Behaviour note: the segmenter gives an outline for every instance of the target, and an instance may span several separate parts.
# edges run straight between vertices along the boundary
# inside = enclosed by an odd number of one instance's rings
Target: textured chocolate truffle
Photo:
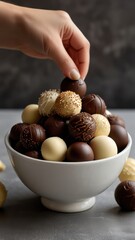
[[[108,115],[107,117],[110,123],[110,125],[119,125],[125,128],[125,123],[123,119],[124,118],[119,117],[121,116],[115,115]]]
[[[77,80],[72,80],[67,77],[66,78],[65,77],[61,83],[60,88],[61,92],[63,91],[67,91],[69,90],[75,92],[75,93],[80,95],[81,99],[85,94],[87,89],[85,81],[81,79]]]
[[[82,111],[85,112],[92,114],[98,113],[104,115],[106,110],[106,105],[104,101],[99,95],[93,94],[90,94],[86,95],[84,98],[83,96],[82,103]]]
[[[118,204],[123,210],[128,211],[135,211],[135,181],[124,181],[122,182],[116,187],[115,192],[115,199]]]
[[[74,92],[70,91],[64,91],[66,92],[61,92],[57,98],[54,105],[54,109],[57,114],[62,117],[69,118],[72,116],[76,115],[76,114],[80,113],[82,106],[82,102],[80,96]]]
[[[82,112],[70,118],[68,126],[69,132],[69,133],[72,137],[78,141],[82,141],[87,142],[91,140],[94,136],[96,128],[96,124],[94,119],[90,114],[85,112]]]
[[[20,140],[24,148],[28,150],[35,150],[39,148],[44,140],[45,140],[46,136],[45,129],[41,126],[38,124],[29,124],[31,125],[26,126],[21,133],[20,138]]]
[[[43,126],[45,128],[47,137],[57,136],[61,137],[64,136],[67,128],[67,125],[65,121],[60,117],[56,115],[48,117],[48,119],[44,121]]]
[[[116,142],[118,149],[119,153],[121,151],[127,146],[128,142],[128,134],[125,128],[119,125],[111,125],[111,130],[109,136]]]
[[[94,154],[92,149],[87,143],[83,142],[76,142],[72,144],[68,147],[66,156],[66,160],[70,162],[88,161],[90,161],[94,159]]]
[[[24,123],[18,123],[13,126],[12,127],[10,131],[9,137],[11,141],[17,142],[21,139],[20,138],[21,131],[28,125]]]

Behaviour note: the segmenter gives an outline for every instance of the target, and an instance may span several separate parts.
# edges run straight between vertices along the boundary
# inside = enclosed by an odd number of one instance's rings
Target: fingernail
[[[80,78],[80,74],[77,69],[72,69],[72,71],[70,73],[70,78],[73,80],[79,80]]]

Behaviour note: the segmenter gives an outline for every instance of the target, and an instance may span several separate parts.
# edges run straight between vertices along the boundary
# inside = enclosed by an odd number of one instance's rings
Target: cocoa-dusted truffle
[[[106,110],[106,105],[104,101],[99,95],[93,94],[90,94],[86,95],[84,98],[83,96],[82,103],[82,111],[85,112],[92,114],[98,113],[104,115]]]
[[[111,125],[111,128],[109,136],[116,142],[118,149],[119,153],[121,151],[127,146],[128,142],[128,134],[125,128],[119,125]]]
[[[115,199],[118,204],[123,210],[128,211],[135,211],[135,181],[130,181],[126,180],[126,181],[121,182],[116,188],[114,193]]]
[[[87,143],[83,142],[76,142],[72,144],[68,147],[66,156],[66,160],[70,162],[88,161],[90,161],[94,159],[94,154],[92,149]]]
[[[72,80],[67,77],[66,78],[65,77],[61,83],[60,88],[61,92],[63,91],[67,91],[69,90],[75,92],[75,93],[80,95],[81,99],[86,93],[86,91],[87,89],[85,81],[81,79],[77,80]]]
[[[46,136],[45,129],[41,126],[38,124],[29,124],[31,125],[26,126],[21,133],[20,138],[20,140],[24,148],[28,150],[35,150],[39,148],[44,140],[45,140]]]
[[[67,126],[66,122],[60,117],[57,115],[52,116],[48,117],[48,119],[44,121],[43,126],[45,128],[47,137],[57,136],[60,137],[64,136],[66,132]]]
[[[57,114],[62,117],[69,118],[72,116],[76,115],[76,114],[80,113],[82,106],[82,102],[80,96],[74,92],[70,91],[64,91],[66,92],[61,92],[57,98],[54,105],[54,109]]]
[[[87,142],[91,140],[94,136],[96,128],[96,124],[94,119],[90,114],[85,112],[82,112],[70,118],[68,126],[69,132],[69,133],[72,137],[78,141],[82,141]]]
[[[122,117],[121,117],[117,115],[111,115],[111,114],[107,116],[108,119],[110,123],[110,125],[119,125],[125,128],[125,123]]]

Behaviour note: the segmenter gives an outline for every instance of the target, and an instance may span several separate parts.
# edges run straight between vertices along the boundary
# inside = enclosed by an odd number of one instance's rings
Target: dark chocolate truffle
[[[104,101],[99,95],[93,94],[90,94],[86,95],[84,98],[83,96],[82,103],[82,111],[85,112],[92,114],[95,114],[96,113],[104,115],[106,110],[106,105]]]
[[[69,90],[75,92],[75,93],[80,95],[81,99],[85,94],[87,89],[85,81],[81,79],[77,80],[72,80],[67,77],[66,78],[65,77],[61,83],[60,88],[61,92],[63,91],[67,91]]]
[[[63,137],[65,134],[67,127],[67,125],[65,121],[60,117],[56,115],[48,117],[48,119],[44,121],[43,126],[45,128],[47,137],[57,136],[59,137]]]
[[[20,140],[20,136],[21,132],[24,128],[25,127],[29,124],[23,123],[18,123],[13,126],[12,127],[10,131],[9,137],[11,141],[18,142]]]
[[[128,142],[128,134],[125,128],[119,125],[111,125],[111,128],[109,136],[110,137],[114,140],[117,145],[119,153],[121,151],[127,146]]]
[[[122,182],[116,187],[115,192],[115,199],[118,204],[123,210],[128,211],[135,211],[135,181],[129,181],[127,180]]]
[[[20,138],[20,140],[24,148],[28,150],[35,150],[39,148],[44,140],[46,139],[46,135],[45,130],[43,127],[38,124],[31,124],[27,126],[26,126],[21,133]]]
[[[87,143],[83,142],[76,142],[72,144],[68,147],[66,156],[66,160],[70,162],[76,162],[85,161],[89,161],[94,160],[94,154],[92,149]]]
[[[125,122],[124,121],[120,116],[116,115],[108,115],[107,117],[110,123],[110,125],[119,125],[125,128]]]
[[[69,121],[68,127],[70,136],[71,136],[78,141],[88,142],[89,141],[94,137],[95,132],[96,128],[96,124],[94,119],[90,114],[85,112],[81,112],[81,113],[74,115]]]
[[[41,156],[38,151],[34,150],[33,151],[29,151],[24,154],[29,157],[38,159],[42,157]]]

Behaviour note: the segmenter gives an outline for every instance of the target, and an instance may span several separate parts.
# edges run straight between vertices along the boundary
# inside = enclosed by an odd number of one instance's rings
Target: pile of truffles
[[[86,94],[87,87],[85,81],[81,80],[74,81],[67,78],[64,78],[60,85],[60,89],[53,89],[43,92],[39,97],[37,104],[31,104],[25,107],[22,112],[22,122],[15,124],[10,131],[9,137],[12,147],[17,151],[30,157],[53,161],[62,161],[73,162],[84,161],[99,160],[105,158],[111,157],[115,155],[126,147],[128,143],[128,135],[124,121],[120,116],[113,115],[108,111],[104,100],[98,95],[92,93]]]

